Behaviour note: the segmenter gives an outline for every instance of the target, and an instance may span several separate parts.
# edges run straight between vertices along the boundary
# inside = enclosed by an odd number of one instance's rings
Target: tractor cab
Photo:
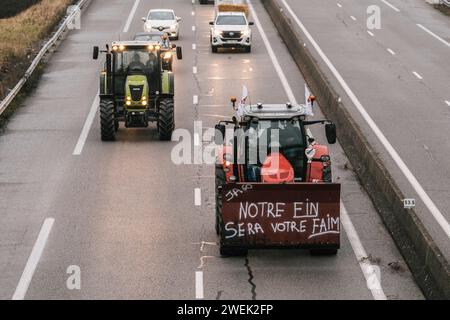
[[[275,183],[320,181],[331,182],[331,169],[327,147],[317,144],[306,127],[310,125],[324,122],[329,143],[334,143],[336,139],[335,125],[327,120],[313,121],[306,121],[306,110],[304,106],[299,104],[259,104],[243,106],[240,122],[236,118],[232,121],[222,121],[216,126],[217,132],[225,132],[225,125],[234,124],[234,138],[236,143],[225,145],[223,149],[224,157],[233,160],[227,162],[233,169],[230,173],[230,177],[236,173],[237,180],[243,182],[256,182]],[[313,168],[321,168],[322,170],[313,170]],[[235,150],[230,146],[234,145]]]

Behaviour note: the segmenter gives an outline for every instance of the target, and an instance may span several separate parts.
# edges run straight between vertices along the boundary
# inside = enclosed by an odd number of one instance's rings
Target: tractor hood
[[[125,87],[125,103],[127,107],[147,107],[147,102],[149,89],[147,80],[145,75],[129,75],[126,80]]]

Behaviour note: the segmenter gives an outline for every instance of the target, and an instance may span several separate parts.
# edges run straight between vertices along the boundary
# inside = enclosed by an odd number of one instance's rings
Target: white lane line
[[[192,44],[192,50],[196,50],[196,44]]]
[[[354,93],[338,71],[328,58],[303,24],[285,0],[280,0],[284,5],[302,31],[309,40],[322,59],[337,79],[351,100],[374,133],[383,145],[419,196],[445,233],[450,239],[450,225],[437,207],[407,166],[368,113]]]
[[[437,35],[427,28],[420,24],[417,24],[417,26],[435,38],[444,44],[448,47],[450,47],[450,43]]]
[[[287,81],[282,81],[282,83],[287,95],[292,94],[292,89],[276,59],[275,56],[270,55],[270,52],[273,52],[271,45],[268,41],[257,15],[251,2],[251,0],[247,0],[250,10],[251,14],[260,33],[268,51],[280,79],[284,79]],[[354,249],[355,254],[358,260],[360,256],[367,257],[363,246],[359,239],[359,236],[354,228],[350,218],[347,214],[347,212],[344,206],[341,201],[342,211],[345,222],[344,228],[352,244],[352,248],[356,248],[356,250]],[[362,265],[361,268],[363,272],[366,279],[370,276],[370,280],[372,280],[373,268],[368,268],[368,266],[364,264],[364,269]],[[375,299],[382,299],[386,299],[382,290],[380,283],[379,287],[382,291],[378,290],[374,292],[371,287],[370,289]],[[294,96],[291,98],[291,102],[296,100]],[[362,258],[361,261],[365,261]],[[308,134],[312,135],[310,132]]]
[[[203,275],[203,271],[196,271],[195,274],[195,283],[196,299],[204,299],[204,292]]]
[[[284,73],[279,63],[270,43],[262,26],[251,1],[252,0],[247,0],[250,10],[254,19],[255,25],[256,25],[267,50],[270,58],[277,73],[279,77],[283,87],[287,95],[289,102],[296,104],[296,99]]]
[[[192,16],[195,16],[195,12],[193,10],[191,13]]]
[[[392,50],[393,49],[387,48],[387,49],[387,50],[390,54],[395,55],[397,54]]]
[[[192,27],[192,31],[196,31],[196,26],[194,24]]]
[[[199,100],[198,99],[198,95],[194,95],[193,98],[193,104],[196,105],[198,104]]]
[[[381,1],[393,9],[394,11],[399,12],[401,11],[396,7],[390,3],[386,0],[381,0]]]
[[[371,31],[367,31],[368,34],[373,37],[375,36]]]
[[[371,292],[374,299],[377,300],[386,300],[387,298],[381,286],[380,280],[375,268],[371,265],[367,258],[368,256],[363,246],[346,209],[341,201],[341,223],[344,228],[348,238],[352,247],[361,269],[365,277],[368,288]]]
[[[342,8],[342,5],[339,3],[337,3],[337,6],[340,8]]]
[[[450,108],[450,101],[446,100],[445,102]]]
[[[77,143],[72,154],[76,156],[81,155],[90,130],[97,111],[99,104],[100,100],[99,97],[99,93],[98,91],[94,99],[82,130]]]
[[[193,68],[193,74],[197,74],[197,68],[195,65]]]
[[[199,188],[195,188],[194,191],[194,200],[195,206],[201,206],[201,189]]]
[[[52,218],[47,218],[44,222],[41,228],[40,232],[27,262],[24,270],[17,286],[14,294],[11,300],[22,300],[24,299],[28,289],[37,266],[39,262],[47,241],[49,235],[52,229],[55,220]]]
[[[411,72],[419,79],[422,80],[423,78],[420,74],[415,71]]]
[[[350,16],[351,19],[355,21],[357,20],[354,16]]]
[[[123,31],[123,33],[127,33],[128,32],[132,21],[136,12],[138,6],[140,2],[140,0],[135,0],[135,2],[131,10],[125,25]]]

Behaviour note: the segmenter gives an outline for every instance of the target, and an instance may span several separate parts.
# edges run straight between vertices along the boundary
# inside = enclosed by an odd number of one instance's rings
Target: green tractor
[[[158,42],[140,41],[118,41],[112,43],[112,46],[106,45],[106,50],[100,51],[96,45],[93,51],[93,59],[98,59],[99,53],[106,53],[106,58],[104,68],[100,76],[100,113],[101,135],[102,141],[115,141],[116,133],[119,128],[119,122],[123,122],[126,128],[148,127],[149,122],[156,122],[160,140],[170,140],[175,126],[174,119],[174,76],[169,67],[167,62],[172,59],[172,52],[163,50]],[[177,57],[181,60],[181,50],[177,50]]]

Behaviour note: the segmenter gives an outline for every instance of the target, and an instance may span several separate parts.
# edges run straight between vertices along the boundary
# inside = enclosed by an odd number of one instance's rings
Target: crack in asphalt
[[[256,300],[257,293],[256,292],[256,286],[252,279],[254,279],[253,272],[249,264],[249,260],[247,256],[245,259],[245,264],[244,264],[247,269],[248,274],[249,276],[248,281],[251,286],[252,300]]]

